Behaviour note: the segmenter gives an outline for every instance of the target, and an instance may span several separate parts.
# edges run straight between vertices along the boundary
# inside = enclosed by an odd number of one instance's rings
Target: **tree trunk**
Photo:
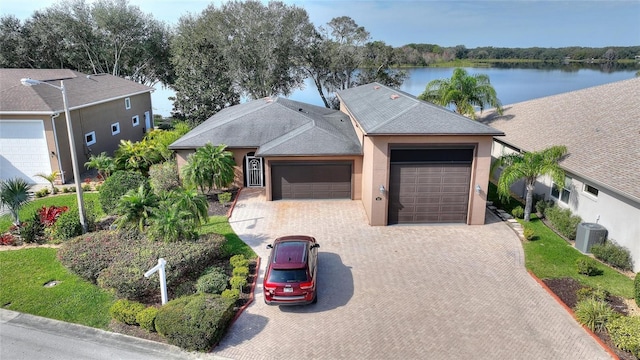
[[[533,203],[533,197],[535,180],[534,178],[533,182],[529,181],[527,181],[526,188],[526,197],[525,202],[524,217],[524,221],[529,222],[530,220],[530,216]]]

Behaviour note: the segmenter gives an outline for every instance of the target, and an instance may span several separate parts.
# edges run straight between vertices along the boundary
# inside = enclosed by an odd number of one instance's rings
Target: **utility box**
[[[575,245],[576,249],[577,249],[583,253],[589,253],[592,246],[596,244],[603,244],[607,236],[607,231],[605,227],[599,224],[595,223],[580,223],[577,228],[576,234]]]

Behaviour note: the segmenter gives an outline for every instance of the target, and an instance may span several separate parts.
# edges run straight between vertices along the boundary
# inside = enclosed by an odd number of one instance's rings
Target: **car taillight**
[[[314,283],[312,282],[303,282],[305,283],[300,283],[300,288],[301,290],[305,290],[313,288]]]
[[[265,285],[264,286],[264,291],[273,294],[275,292],[276,288],[276,286],[269,284]]]

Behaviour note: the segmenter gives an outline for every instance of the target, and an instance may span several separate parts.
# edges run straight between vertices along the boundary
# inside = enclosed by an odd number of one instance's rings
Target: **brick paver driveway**
[[[521,245],[515,233],[506,225],[490,217],[485,226],[454,225],[369,227],[360,201],[336,200],[266,202],[262,191],[243,189],[230,221],[234,231],[262,257],[261,277],[268,254],[265,246],[278,236],[289,234],[306,234],[315,236],[321,245],[319,256],[319,296],[317,304],[304,307],[272,307],[264,305],[260,277],[254,302],[238,319],[222,342],[214,351],[214,355],[235,359],[562,359],[611,359],[605,351],[526,273]]]

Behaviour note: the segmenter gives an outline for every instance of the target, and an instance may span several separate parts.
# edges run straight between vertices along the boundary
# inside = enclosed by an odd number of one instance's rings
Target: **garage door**
[[[20,177],[32,183],[47,183],[44,179],[34,176],[37,173],[51,174],[51,166],[49,158],[49,153],[46,141],[43,121],[39,120],[24,120],[20,121],[4,120],[0,120],[0,179],[6,179]]]
[[[287,199],[351,199],[351,162],[329,163],[321,163],[305,162],[303,163],[275,163],[271,165],[272,191],[272,200]]]
[[[424,151],[403,152],[394,156],[393,151],[390,172],[389,199],[389,224],[416,223],[467,223],[467,218],[473,149]],[[429,160],[418,164],[414,161],[421,158]]]

